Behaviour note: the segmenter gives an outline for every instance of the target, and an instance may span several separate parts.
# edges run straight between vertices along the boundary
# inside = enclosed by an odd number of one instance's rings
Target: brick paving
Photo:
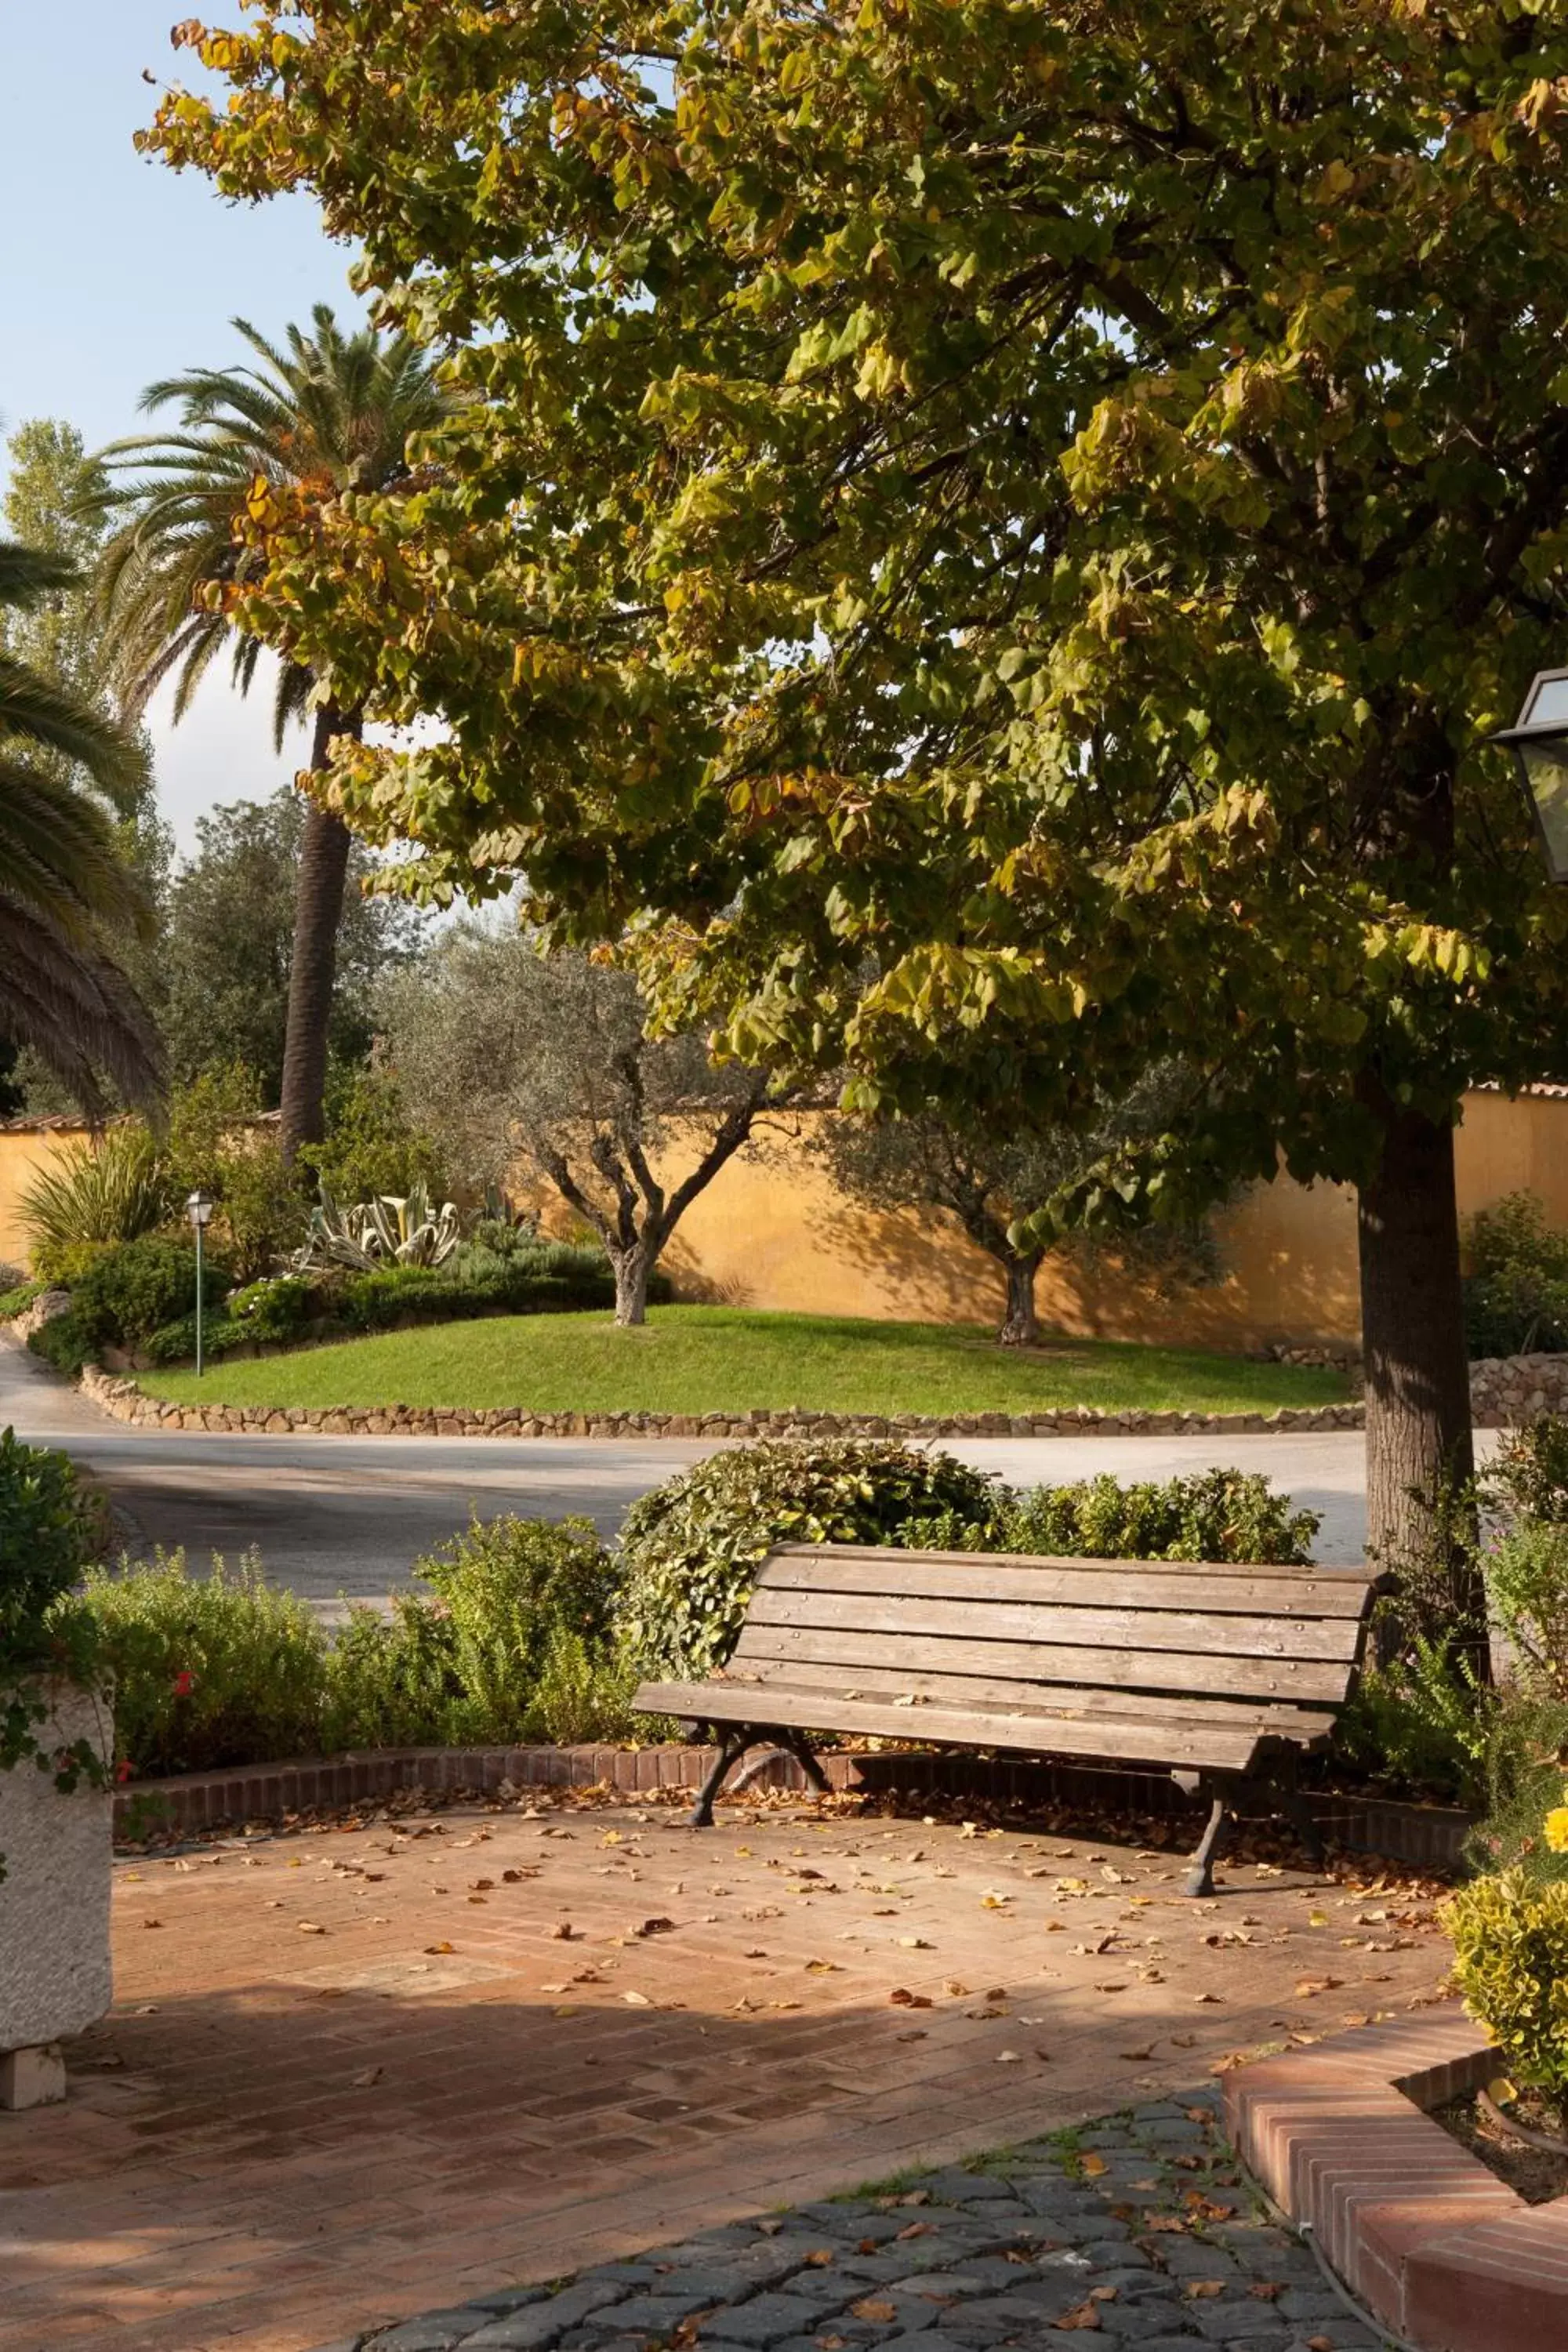
[[[0,2352],[195,2352],[229,2342],[281,2352],[361,2337],[421,2312],[552,2280],[924,2164],[952,2162],[1188,2087],[1232,2053],[1278,2047],[1432,1999],[1447,1960],[1421,1891],[1237,1861],[1212,1905],[1183,1899],[1177,1853],[1061,1830],[889,1819],[834,1808],[726,1809],[715,1831],[692,1833],[672,1810],[537,1798],[133,1857],[116,1870],[117,2008],[69,2051],[73,2094],[65,2107],[0,2117]]]

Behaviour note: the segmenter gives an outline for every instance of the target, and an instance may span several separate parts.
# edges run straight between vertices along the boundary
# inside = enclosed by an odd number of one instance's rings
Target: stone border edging
[[[624,1748],[597,1745],[385,1749],[321,1760],[301,1759],[127,1784],[115,1792],[115,1832],[134,1837],[150,1810],[158,1829],[195,1832],[226,1822],[264,1820],[292,1812],[382,1801],[402,1790],[500,1792],[542,1787],[605,1787],[627,1797],[672,1790],[697,1791],[718,1753],[710,1747],[682,1743]],[[1193,1804],[1170,1780],[1154,1774],[962,1753],[829,1751],[821,1758],[834,1789],[875,1791],[900,1787],[994,1801],[1053,1801],[1117,1814],[1184,1820]],[[1457,1867],[1475,1817],[1458,1810],[1402,1804],[1369,1796],[1308,1792],[1324,1835],[1348,1851],[1372,1853],[1408,1867],[1444,1871]],[[752,1785],[805,1792],[805,1779],[794,1758],[774,1757]]]
[[[456,1437],[635,1439],[1038,1437],[1145,1434],[1228,1434],[1361,1429],[1365,1407],[1359,1401],[1316,1407],[1279,1407],[1268,1413],[1211,1413],[1075,1407],[1032,1414],[873,1415],[753,1409],[742,1413],[526,1412],[518,1408],[295,1407],[181,1406],[148,1396],[133,1380],[89,1364],[80,1375],[82,1391],[109,1415],[134,1426],[215,1433],[301,1433]],[[1568,1413],[1568,1356],[1540,1355],[1476,1361],[1469,1375],[1475,1427],[1509,1427],[1539,1412]]]
[[[1225,2110],[1230,2137],[1279,2206],[1298,2224],[1310,2227],[1335,2272],[1384,2325],[1428,2352],[1557,2352],[1568,2342],[1568,2198],[1531,2207],[1429,2116],[1429,2110],[1484,2084],[1500,2063],[1480,2029],[1456,2004],[1426,2019],[1363,2029],[1237,2071],[1226,2078]]]
[[[145,1395],[135,1381],[89,1365],[80,1376],[83,1392],[110,1416],[139,1427],[224,1433],[301,1433],[489,1438],[573,1437],[595,1439],[825,1438],[920,1439],[950,1436],[1030,1436],[1266,1433],[1362,1428],[1365,1415],[1361,1403],[1278,1409],[1269,1413],[1228,1414],[1131,1410],[1112,1414],[1087,1406],[1025,1416],[997,1412],[946,1416],[900,1414],[885,1416],[766,1410],[692,1415],[655,1412],[525,1412],[514,1408],[482,1409],[386,1407],[288,1408],[178,1405]]]

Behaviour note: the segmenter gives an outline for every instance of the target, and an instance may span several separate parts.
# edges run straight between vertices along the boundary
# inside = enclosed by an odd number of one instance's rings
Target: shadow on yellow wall
[[[999,1322],[1004,1306],[1000,1272],[945,1213],[868,1211],[836,1192],[808,1144],[816,1114],[800,1114],[729,1165],[686,1214],[663,1260],[681,1297],[759,1308],[916,1321]],[[1281,1180],[1252,1188],[1218,1221],[1223,1281],[1166,1299],[1110,1271],[1087,1275],[1068,1262],[1047,1258],[1037,1284],[1041,1318],[1073,1335],[1237,1349],[1279,1343],[1353,1342],[1359,1332],[1354,1194],[1345,1188]],[[1515,1098],[1485,1092],[1468,1095],[1458,1139],[1458,1193],[1462,1214],[1521,1188],[1539,1194],[1553,1224],[1568,1226],[1568,1097],[1543,1092]],[[20,1124],[0,1129],[0,1260],[26,1264],[26,1242],[16,1210],[34,1171],[82,1131]],[[566,1222],[539,1201],[552,1226]]]

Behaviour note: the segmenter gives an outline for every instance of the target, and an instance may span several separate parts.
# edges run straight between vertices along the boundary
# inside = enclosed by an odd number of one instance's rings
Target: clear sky
[[[221,203],[205,179],[138,157],[131,142],[157,103],[143,73],[191,81],[200,68],[169,46],[169,26],[192,11],[220,24],[239,18],[232,0],[0,0],[0,433],[37,415],[57,415],[76,423],[91,446],[142,427],[136,404],[148,381],[193,365],[225,365],[244,356],[228,321],[237,312],[271,335],[324,299],[346,315],[357,308],[346,281],[350,254],[324,238],[312,205],[296,198],[241,208]],[[297,746],[278,760],[270,749],[269,695],[261,683],[244,704],[214,670],[178,730],[169,727],[165,708],[153,710],[160,802],[183,849],[191,846],[196,815],[216,802],[265,794],[301,762]]]

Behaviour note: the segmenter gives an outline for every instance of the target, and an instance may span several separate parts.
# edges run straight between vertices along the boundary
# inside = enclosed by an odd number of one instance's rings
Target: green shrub
[[[120,1244],[110,1242],[84,1242],[62,1247],[50,1253],[47,1260],[49,1270],[46,1286],[62,1288],[73,1292],[96,1265]]]
[[[634,1502],[623,1524],[621,1551],[626,1585],[622,1619],[627,1647],[647,1673],[683,1678],[699,1676],[726,1661],[736,1641],[759,1564],[774,1544],[789,1541],[877,1544],[923,1539],[910,1530],[942,1518],[988,1539],[998,1530],[1000,1498],[993,1481],[945,1454],[869,1441],[811,1445],[769,1442],[715,1454]]]
[[[153,1368],[160,1369],[193,1361],[195,1354],[195,1318],[194,1311],[150,1333],[138,1349]],[[257,1336],[252,1328],[220,1311],[205,1316],[202,1333],[204,1360],[215,1359],[251,1343]]]
[[[210,1069],[174,1094],[170,1105],[167,1154],[173,1190],[178,1201],[198,1187],[211,1192],[216,1202],[211,1235],[228,1259],[237,1280],[247,1283],[268,1273],[278,1259],[304,1242],[310,1208],[303,1186],[283,1163],[277,1136],[257,1123],[263,1105],[258,1078],[244,1063]]]
[[[627,1669],[610,1657],[609,1628],[617,1571],[590,1522],[578,1519],[557,1523],[506,1517],[479,1522],[414,1568],[435,1596],[398,1595],[390,1618],[354,1609],[333,1646],[328,1707],[333,1739],[348,1746],[514,1740],[552,1736],[547,1723],[624,1716]]]
[[[126,1243],[155,1230],[172,1212],[174,1204],[169,1180],[147,1129],[135,1121],[110,1129],[95,1145],[74,1145],[38,1171],[20,1202],[20,1220],[31,1242],[34,1270],[47,1281],[66,1281],[64,1254],[80,1243]]]
[[[1493,1733],[1493,1696],[1479,1682],[1469,1657],[1452,1636],[1434,1638],[1416,1631],[1387,1661],[1366,1666],[1335,1728],[1335,1750],[1343,1760],[1402,1796],[1470,1806],[1485,1799]]]
[[[385,1072],[338,1067],[327,1089],[325,1140],[302,1146],[297,1157],[320,1189],[345,1205],[388,1196],[407,1196],[420,1187],[438,1202],[449,1197],[450,1189],[442,1155],[434,1139],[414,1127],[405,1112],[396,1078]]]
[[[116,1688],[115,1724],[118,1751],[142,1777],[207,1769],[319,1751],[328,1688],[327,1640],[311,1609],[295,1594],[267,1583],[255,1553],[247,1553],[231,1573],[216,1556],[207,1577],[190,1574],[184,1554],[158,1552],[150,1566],[122,1561],[117,1573],[100,1570],[88,1578],[88,1601]]]
[[[1489,1709],[1489,1735],[1485,1762],[1487,1815],[1468,1842],[1467,1857],[1476,1870],[1493,1874],[1516,1867],[1533,1880],[1568,1883],[1568,1853],[1547,1842],[1542,1824],[1562,1801],[1568,1760],[1568,1703],[1509,1683],[1497,1693]]]
[[[48,1286],[41,1281],[24,1281],[0,1295],[0,1321],[11,1321],[24,1312]]]
[[[1560,1352],[1568,1348],[1568,1234],[1548,1226],[1543,1203],[1525,1190],[1506,1196],[1468,1221],[1465,1236],[1469,1270],[1465,1285],[1467,1342],[1471,1359],[1530,1352]]]
[[[28,1349],[57,1371],[72,1380],[79,1378],[85,1365],[95,1359],[95,1347],[74,1313],[68,1311],[47,1321],[29,1335]]]
[[[1455,1975],[1470,2015],[1483,2025],[1500,2051],[1502,2069],[1519,2084],[1537,2089],[1559,2104],[1568,2095],[1568,1882],[1540,1884],[1515,1870],[1479,1879],[1460,1889],[1444,1907],[1440,1917],[1455,1946]]]
[[[329,1653],[323,1739],[329,1753],[343,1748],[442,1745],[447,1737],[448,1713],[454,1696],[450,1629],[443,1614],[424,1597],[405,1592],[394,1595],[390,1616],[362,1603],[353,1604],[336,1632]]]
[[[570,1312],[614,1306],[614,1279],[605,1257],[563,1244],[547,1244],[506,1256],[461,1250],[439,1270],[400,1265],[348,1276],[340,1286],[337,1311],[349,1328],[368,1332],[405,1322],[459,1319],[496,1313]],[[669,1295],[668,1279],[650,1285],[649,1300],[658,1304]]]
[[[232,1293],[226,1303],[227,1315],[259,1341],[282,1341],[297,1336],[306,1323],[321,1311],[323,1300],[320,1286],[304,1276],[289,1275],[263,1278]]]
[[[193,1312],[197,1282],[195,1247],[167,1237],[150,1235],[105,1251],[82,1276],[72,1293],[72,1313],[92,1344],[134,1348],[178,1317]],[[203,1298],[209,1314],[222,1303],[231,1286],[226,1267],[208,1255],[203,1265]]]
[[[47,1660],[53,1651],[50,1613],[76,1582],[92,1553],[95,1517],[69,1459],[64,1453],[26,1445],[9,1426],[0,1433],[0,1671],[30,1667]]]
[[[1568,1525],[1568,1423],[1546,1414],[1507,1433],[1482,1481],[1484,1495],[1492,1507],[1512,1519],[1529,1519],[1554,1525]]]
[[[1158,1483],[1122,1485],[1109,1475],[1054,1487],[1043,1486],[1012,1497],[1005,1513],[1001,1549],[1041,1555],[1290,1565],[1309,1563],[1321,1517],[1310,1511],[1292,1511],[1290,1498],[1274,1494],[1264,1476],[1217,1468]]]

